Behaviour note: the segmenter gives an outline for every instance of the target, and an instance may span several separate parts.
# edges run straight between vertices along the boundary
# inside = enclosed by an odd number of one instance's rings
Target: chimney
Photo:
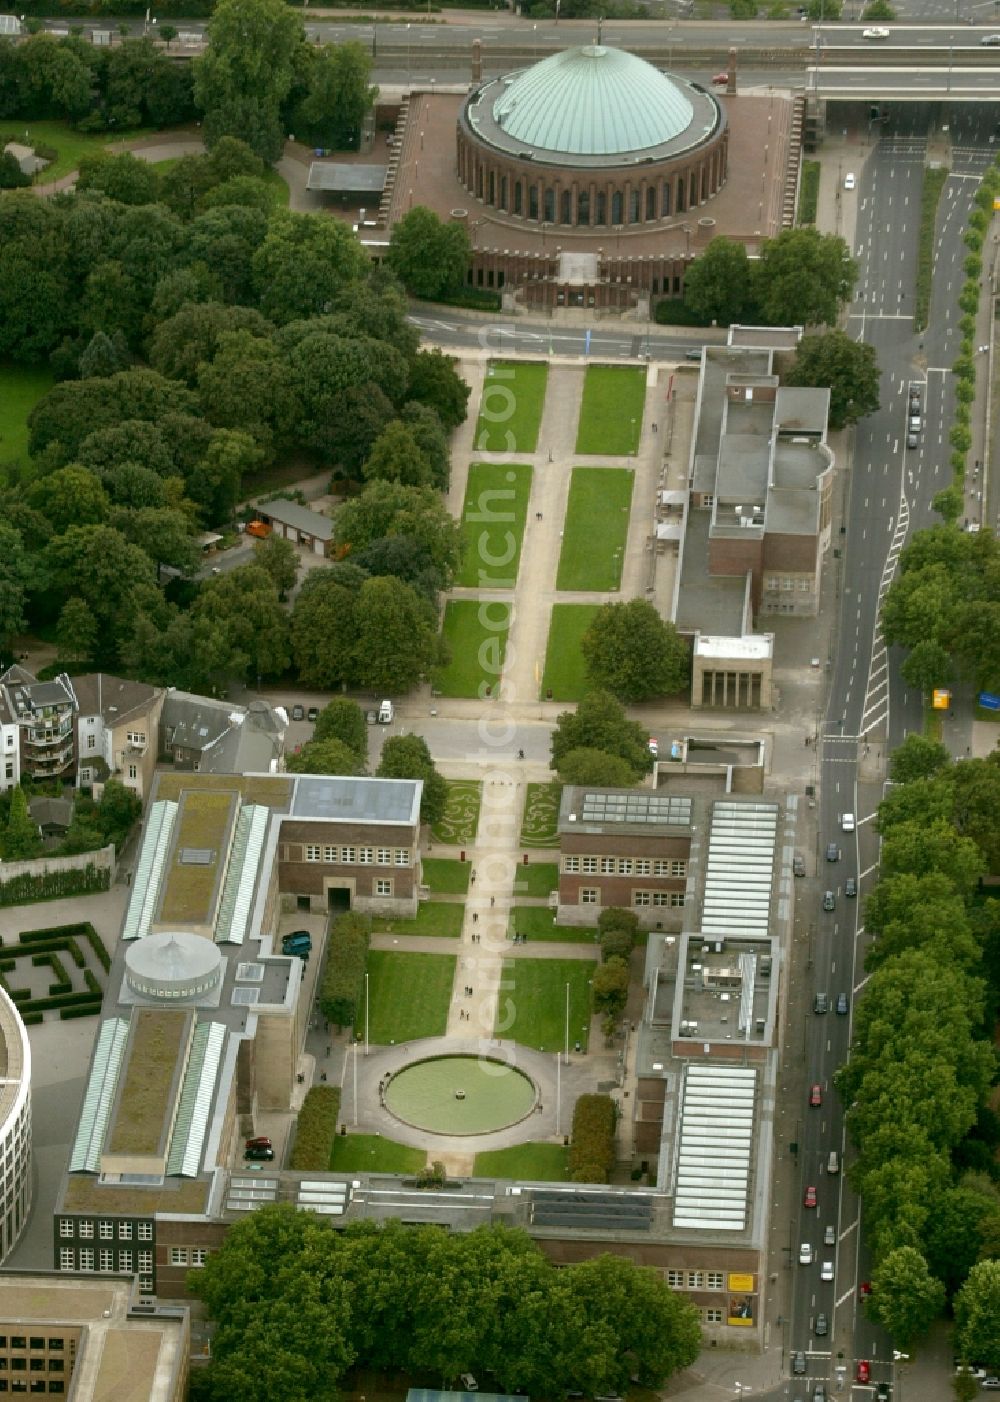
[[[472,65],[472,84],[480,84],[482,77],[482,44],[481,39],[477,38],[473,40]]]

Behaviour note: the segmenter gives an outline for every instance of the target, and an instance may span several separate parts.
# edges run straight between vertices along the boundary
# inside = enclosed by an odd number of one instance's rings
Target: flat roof
[[[303,775],[296,778],[291,814],[297,818],[314,818],[346,822],[411,824],[418,821],[423,781],[370,778],[316,776]]]
[[[744,660],[766,660],[773,655],[773,634],[736,636],[699,635],[695,644],[695,656],[720,659],[737,658]]]
[[[566,786],[562,793],[558,824],[560,834],[576,831],[591,832],[609,830],[637,833],[661,831],[666,828],[689,828],[691,821],[692,802],[690,798],[678,795],[665,795],[646,789],[589,788],[578,786]]]
[[[133,1313],[136,1293],[135,1280],[21,1272],[5,1270],[0,1283],[0,1318],[4,1323],[79,1330],[82,1338],[71,1370],[67,1363],[66,1394],[93,1402],[172,1402],[189,1361],[189,1312],[185,1306],[143,1307],[142,1314]]]
[[[310,191],[334,193],[350,193],[381,194],[385,186],[388,166],[380,164],[333,163],[325,161],[315,161],[310,164],[306,187]]]

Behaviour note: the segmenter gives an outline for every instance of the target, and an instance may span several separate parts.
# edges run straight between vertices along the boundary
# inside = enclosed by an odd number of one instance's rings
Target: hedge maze
[[[110,966],[111,958],[100,936],[89,921],[20,933],[16,944],[4,944],[0,961],[0,982],[15,1004],[26,1026],[42,1023],[45,1011],[58,1010],[61,1021],[100,1013],[103,995],[101,983],[88,965],[81,943],[89,943],[94,957],[106,974]],[[49,968],[51,975],[46,994],[40,995],[31,988],[14,986],[10,979],[25,958],[30,958],[31,968]],[[67,968],[66,958],[76,972]]]

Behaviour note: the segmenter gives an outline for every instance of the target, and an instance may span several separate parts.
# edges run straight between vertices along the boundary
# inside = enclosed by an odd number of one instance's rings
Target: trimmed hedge
[[[307,1094],[298,1117],[296,1138],[289,1166],[292,1170],[325,1172],[330,1168],[339,1115],[341,1094],[339,1088],[326,1085],[312,1087]]]
[[[819,161],[803,160],[801,173],[797,217],[797,224],[802,225],[814,224],[816,219],[821,166]]]
[[[99,1014],[102,1006],[101,1000],[92,1001],[88,1003],[60,1008],[60,1020],[70,1020]],[[23,1020],[27,1023],[29,1019],[42,1021],[42,1013],[26,1015]]]
[[[71,985],[71,981],[68,976],[65,968],[56,950],[37,952],[31,956],[31,964],[37,967],[47,963],[51,966],[55,980],[59,984],[66,984],[68,989]],[[54,991],[50,987],[50,992]]]
[[[84,991],[72,993],[58,997],[48,997],[31,999],[30,990],[26,990],[26,995],[30,1000],[30,1011],[42,1011],[65,1007],[74,1007],[84,1003],[93,1004],[95,1000],[93,992],[89,991]]]
[[[34,875],[25,874],[0,882],[0,906],[11,906],[38,902],[106,891],[110,886],[110,870],[89,864],[85,868]]]
[[[68,981],[52,982],[48,986],[48,995],[52,997],[60,996],[72,992],[72,983]]]
[[[573,1116],[571,1144],[568,1161],[569,1181],[584,1183],[607,1183],[615,1163],[614,1141],[616,1116],[615,1103],[610,1096],[598,1094],[585,1094],[577,1100]]]
[[[347,913],[333,921],[330,928],[326,963],[319,998],[319,1004],[325,1018],[341,1028],[353,1026],[357,1018],[363,990],[370,936],[369,922],[366,918]]]
[[[102,989],[91,969],[84,969],[84,981],[87,988],[95,997],[102,998]]]
[[[931,294],[935,236],[936,216],[941,193],[949,174],[948,167],[935,167],[924,169],[918,242],[918,258],[914,316],[914,330],[918,332],[926,330]]]

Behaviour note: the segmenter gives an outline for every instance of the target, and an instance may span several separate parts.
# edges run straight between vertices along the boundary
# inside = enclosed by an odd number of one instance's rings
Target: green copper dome
[[[606,46],[590,45],[560,52],[508,79],[505,93],[493,104],[494,121],[510,139],[541,150],[586,156],[623,154],[658,146],[684,133],[693,119],[693,107],[685,95],[661,72],[637,56]]]

